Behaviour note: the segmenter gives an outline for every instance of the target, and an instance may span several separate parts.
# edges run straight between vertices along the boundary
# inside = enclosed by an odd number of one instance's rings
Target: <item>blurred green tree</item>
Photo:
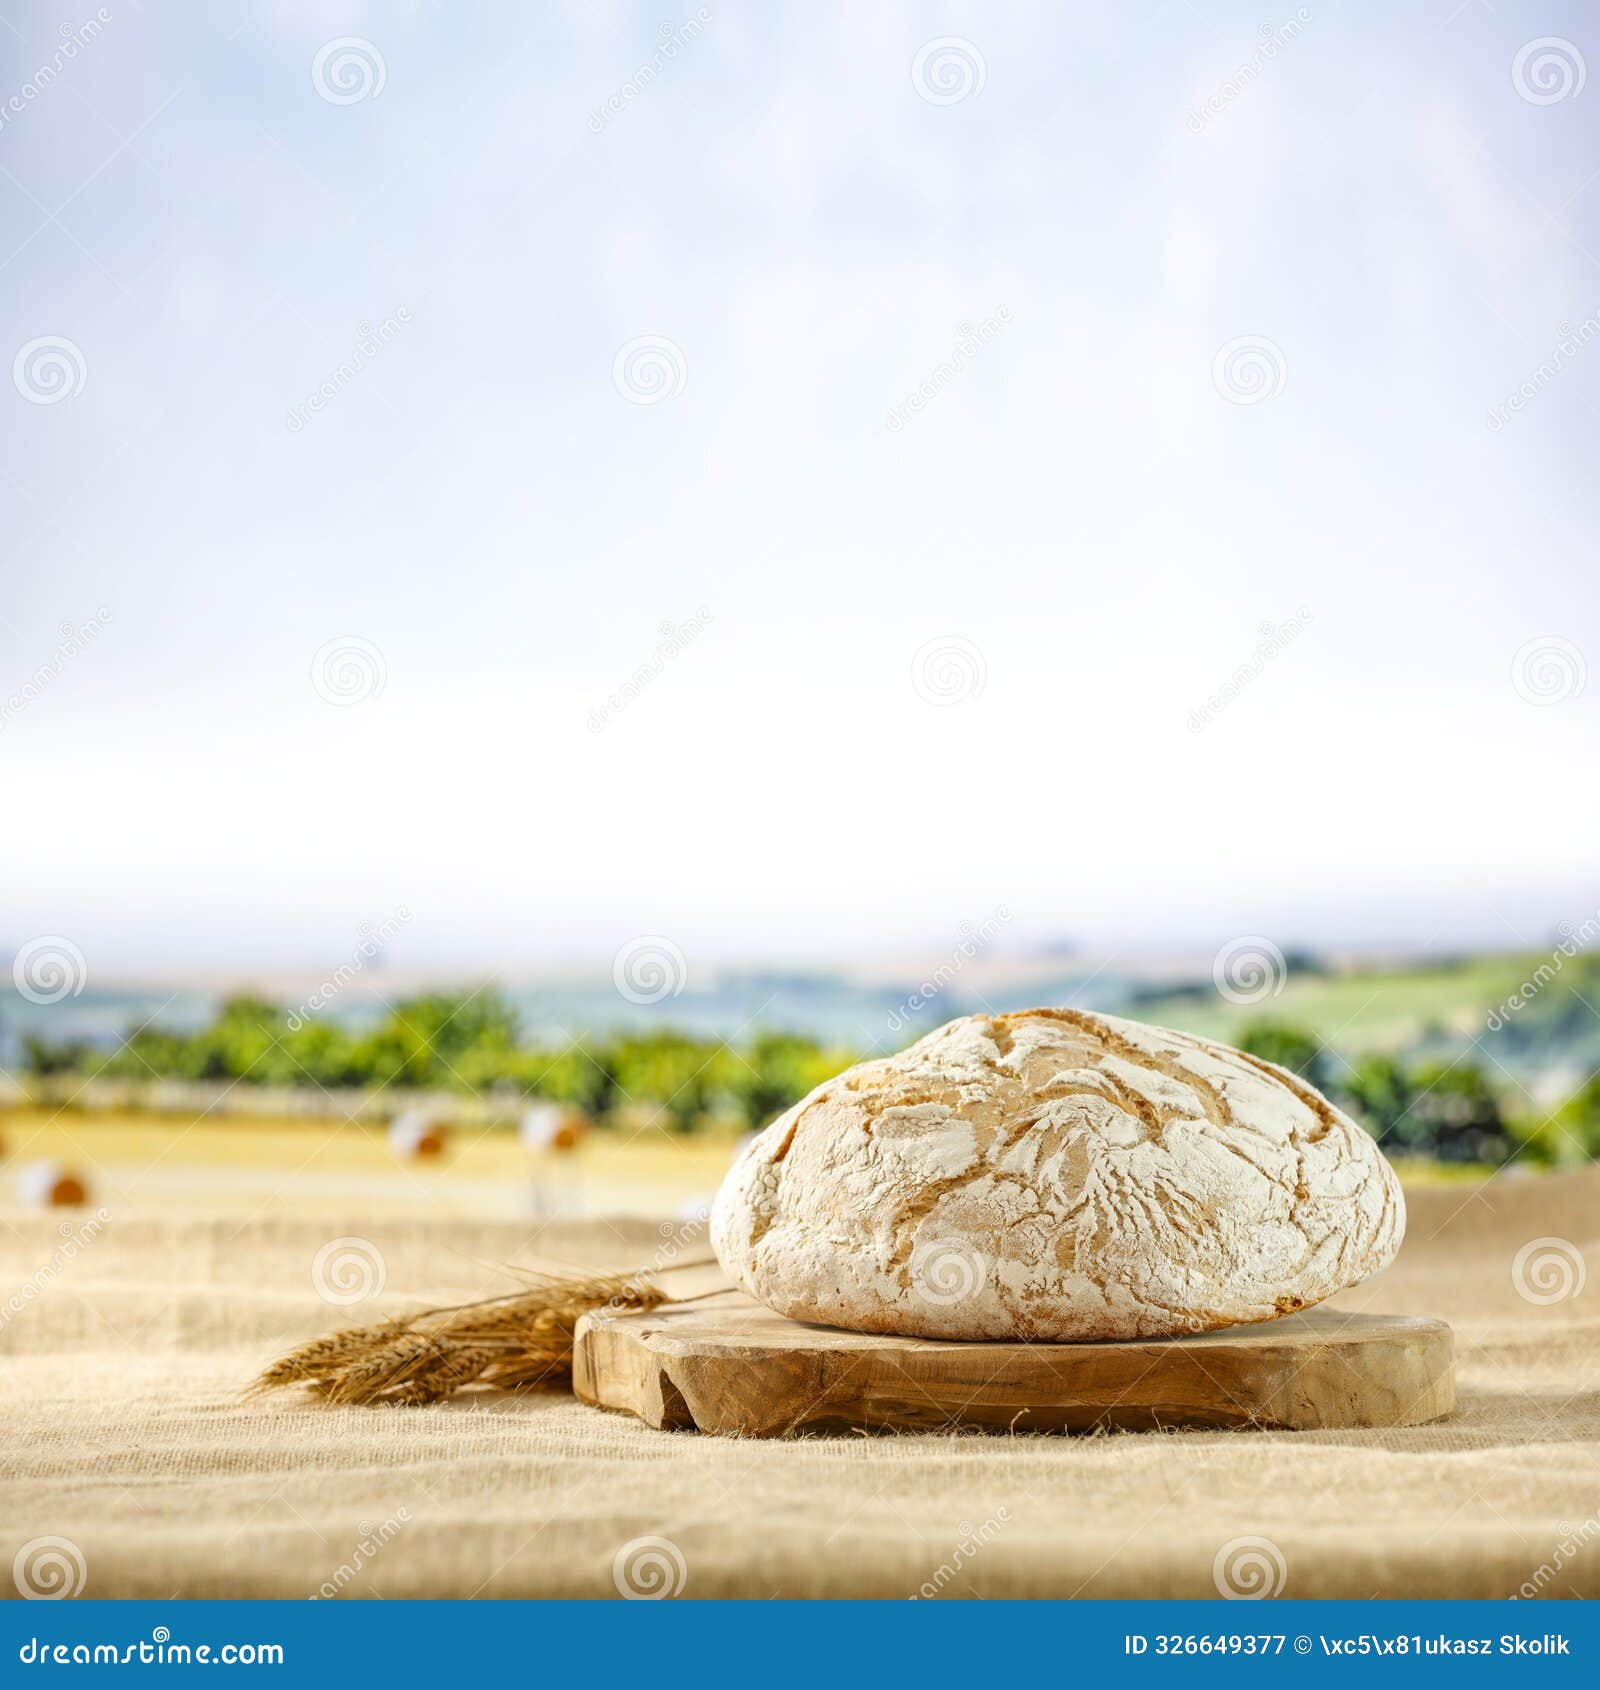
[[[22,1036],[23,1067],[27,1072],[41,1076],[69,1073],[85,1073],[94,1071],[100,1064],[97,1055],[89,1044],[80,1040],[51,1041],[36,1033],[30,1032]]]
[[[1410,1111],[1416,1095],[1409,1074],[1399,1062],[1386,1055],[1373,1055],[1358,1060],[1351,1071],[1338,1082],[1335,1089],[1340,1103],[1348,1108],[1380,1142],[1393,1148],[1408,1146],[1411,1142],[1406,1129],[1411,1126]]]
[[[1517,1145],[1506,1124],[1497,1095],[1481,1069],[1459,1060],[1449,1063],[1434,1060],[1417,1067],[1411,1078],[1416,1094],[1398,1131],[1399,1141],[1443,1162],[1501,1164],[1516,1152]]]
[[[1543,1135],[1543,1141],[1548,1147],[1554,1160],[1564,1162],[1600,1157],[1600,1072],[1591,1077],[1556,1113],[1552,1124],[1555,1130]]]
[[[1327,1090],[1329,1082],[1329,1060],[1323,1044],[1310,1029],[1295,1024],[1268,1018],[1260,1018],[1248,1022],[1239,1029],[1236,1038],[1238,1048],[1297,1074],[1318,1089]]]
[[[856,1058],[848,1052],[824,1049],[811,1038],[771,1031],[759,1033],[738,1059],[727,1066],[727,1086],[736,1112],[749,1129],[761,1128],[828,1078],[850,1065]]]
[[[723,1045],[697,1040],[677,1031],[665,1030],[650,1033],[623,1035],[612,1046],[617,1089],[623,1102],[653,1105],[665,1112],[675,1130],[688,1131],[706,1114],[717,1091],[724,1088],[728,1058]]]

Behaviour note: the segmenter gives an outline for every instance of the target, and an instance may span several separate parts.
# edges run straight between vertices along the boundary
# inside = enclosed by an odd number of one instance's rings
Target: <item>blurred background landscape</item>
[[[0,27],[0,506],[7,566],[0,647],[0,1205],[70,1198],[136,1207],[675,1214],[704,1204],[738,1139],[848,1060],[891,1052],[950,1016],[1053,1003],[1107,1010],[1227,1039],[1301,1070],[1362,1120],[1415,1180],[1532,1177],[1600,1145],[1600,784],[1594,425],[1600,414],[1600,202],[1591,11],[1569,0],[1261,8],[1249,0],[1127,8],[933,1],[660,9],[637,0],[484,8],[256,0],[59,15],[43,0],[15,0]]]
[[[851,1061],[889,1054],[950,1016],[1061,1004],[1126,1015],[1229,1042],[1302,1073],[1369,1129],[1412,1184],[1580,1164],[1600,1152],[1600,956],[1561,936],[1548,952],[1418,956],[1288,954],[1260,935],[1235,940],[1209,958],[1081,958],[1055,946],[1033,955],[1004,951],[995,932],[969,927],[954,950],[919,973],[904,963],[851,973],[724,968],[693,977],[675,944],[651,936],[620,951],[611,975],[475,982],[408,978],[358,954],[339,979],[264,975],[255,982],[84,985],[69,954],[19,951],[0,1016],[5,1065],[0,1132],[13,1199],[50,1201],[44,1168],[72,1182],[55,1199],[254,1214],[266,1209],[527,1215],[701,1213],[738,1142]]]

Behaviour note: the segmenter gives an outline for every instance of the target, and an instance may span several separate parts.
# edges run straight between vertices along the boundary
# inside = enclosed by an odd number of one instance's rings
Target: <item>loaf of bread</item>
[[[712,1242],[723,1267],[748,1294],[783,1315],[859,1331],[942,1338],[1076,1340],[1175,1335],[1265,1320],[1312,1305],[1384,1268],[1396,1254],[1404,1228],[1403,1199],[1394,1173],[1369,1135],[1291,1072],[1223,1045],[1124,1019],[1061,1009],[956,1019],[892,1058],[861,1063],[819,1087],[752,1141],[727,1175],[712,1210]]]

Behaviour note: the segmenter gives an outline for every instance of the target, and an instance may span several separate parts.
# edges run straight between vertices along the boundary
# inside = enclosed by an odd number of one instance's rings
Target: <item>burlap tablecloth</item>
[[[286,1398],[241,1404],[235,1390],[286,1343],[423,1298],[450,1300],[506,1288],[491,1264],[554,1257],[573,1263],[636,1265],[661,1247],[657,1226],[643,1221],[549,1226],[193,1221],[116,1216],[70,1260],[61,1259],[61,1215],[9,1215],[0,1226],[0,1298],[31,1285],[0,1334],[0,1577],[32,1539],[65,1538],[79,1557],[85,1596],[615,1596],[617,1551],[637,1538],[667,1539],[657,1558],[685,1596],[1213,1597],[1217,1554],[1244,1537],[1287,1597],[1600,1595],[1600,1283],[1550,1303],[1529,1302],[1512,1283],[1516,1252],[1537,1238],[1564,1240],[1600,1272],[1600,1168],[1571,1175],[1411,1193],[1408,1241],[1394,1270],[1342,1299],[1342,1306],[1443,1315],[1458,1333],[1460,1408],[1449,1422],[1414,1430],[1286,1434],[1193,1432],[1065,1437],[859,1436],[767,1443],[658,1432],[560,1396],[486,1399],[425,1409],[327,1410]],[[385,1295],[353,1310],[329,1307],[310,1284],[314,1253],[340,1231],[375,1242],[387,1266]]]

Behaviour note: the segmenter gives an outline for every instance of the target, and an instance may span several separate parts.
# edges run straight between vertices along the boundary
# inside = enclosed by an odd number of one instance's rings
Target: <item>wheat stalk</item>
[[[439,1401],[475,1383],[513,1390],[570,1383],[575,1330],[581,1316],[602,1311],[638,1312],[676,1301],[645,1274],[585,1276],[549,1273],[529,1275],[525,1289],[472,1303],[433,1308],[310,1340],[268,1365],[249,1388],[249,1394],[303,1385],[330,1403],[341,1405],[388,1403],[417,1405]]]

